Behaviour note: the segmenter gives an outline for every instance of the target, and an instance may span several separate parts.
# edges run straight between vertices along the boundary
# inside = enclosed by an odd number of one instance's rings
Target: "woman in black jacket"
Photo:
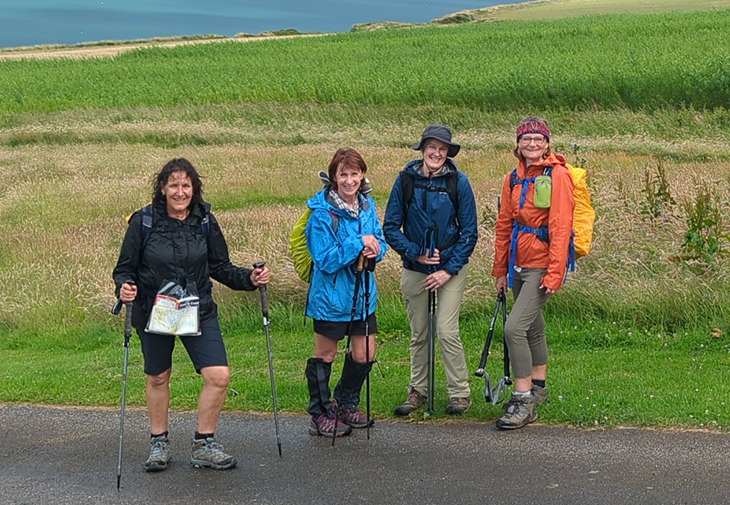
[[[269,283],[269,271],[267,267],[252,269],[234,266],[230,260],[226,243],[218,223],[210,211],[210,205],[202,200],[202,182],[197,171],[188,160],[181,158],[169,161],[154,178],[152,203],[134,214],[131,218],[113,274],[119,299],[126,303],[133,302],[132,323],[140,337],[146,376],[146,396],[151,428],[151,453],[144,466],[147,471],[166,470],[171,454],[168,432],[168,419],[170,394],[169,383],[176,332],[163,330],[150,317],[159,291],[163,285],[173,285],[198,299],[198,335],[179,336],[197,371],[203,377],[204,383],[199,400],[197,430],[193,439],[191,464],[218,469],[233,468],[237,463],[236,458],[224,452],[223,447],[215,441],[215,430],[226,395],[230,377],[226,352],[217,318],[217,307],[212,298],[212,278],[235,290],[255,290],[258,285]]]

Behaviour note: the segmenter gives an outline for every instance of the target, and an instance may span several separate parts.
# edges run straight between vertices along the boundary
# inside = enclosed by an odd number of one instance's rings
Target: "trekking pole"
[[[427,346],[428,356],[428,383],[427,406],[427,413],[431,415],[434,411],[434,399],[435,377],[435,313],[436,295],[435,291],[429,291],[428,296],[428,342]]]
[[[263,324],[265,331],[270,379],[271,391],[274,413],[275,427],[279,458],[282,458],[282,453],[279,423],[278,406],[276,389],[273,362],[273,355],[269,327],[270,323],[267,299],[266,285],[261,283],[258,287],[260,293],[263,319]],[[261,261],[253,264],[254,269],[265,267],[265,262]]]
[[[365,258],[361,253],[358,257],[356,262],[355,283],[351,313],[351,317],[348,324],[347,333],[348,336],[346,352],[349,352],[351,339],[351,328],[356,312],[357,302],[361,281],[362,272],[365,264]],[[338,407],[335,400],[333,435],[331,445],[334,446],[337,435],[338,413]]]
[[[503,378],[498,383],[492,392],[492,404],[495,405],[499,404],[503,400],[503,396],[506,391],[507,386],[511,385],[512,383],[509,370],[510,366],[509,353],[504,332],[504,328],[506,324],[507,313],[506,310],[506,296],[503,291],[500,291],[499,296],[502,301],[503,338],[503,344],[504,352],[503,356],[504,374]]]
[[[365,298],[365,338],[367,371],[366,376],[366,414],[367,422],[366,429],[367,439],[370,440],[371,411],[370,382],[370,355],[369,332],[369,313],[370,301],[369,272],[368,263],[371,259],[365,258],[364,261],[364,279],[363,281],[365,286],[364,290]]]
[[[490,349],[496,323],[504,297],[501,289],[498,293],[493,316],[491,320],[486,340],[481,356],[479,367],[474,373],[475,376],[480,377],[485,377],[485,388],[484,395],[487,403],[492,403],[492,393],[491,378],[489,374],[485,369],[487,359],[490,353]]]
[[[117,315],[121,312],[122,304],[125,308],[124,346],[123,376],[122,385],[120,420],[119,442],[118,451],[117,482],[117,490],[119,491],[121,487],[122,457],[123,453],[123,445],[124,425],[126,401],[126,391],[129,351],[129,344],[131,336],[131,332],[132,302],[124,303],[118,299],[111,310],[112,315]]]

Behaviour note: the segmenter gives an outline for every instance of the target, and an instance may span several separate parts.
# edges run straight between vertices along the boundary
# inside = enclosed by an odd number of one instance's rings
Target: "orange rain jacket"
[[[544,242],[532,233],[519,233],[515,265],[524,268],[539,268],[548,269],[543,279],[543,285],[557,291],[562,286],[565,274],[572,228],[574,205],[573,189],[574,185],[563,156],[552,153],[549,157],[526,168],[521,160],[517,170],[517,179],[529,178],[542,174],[545,167],[552,166],[552,186],[551,205],[549,209],[539,209],[534,206],[534,182],[529,183],[524,208],[519,208],[522,184],[518,183],[510,189],[510,173],[505,178],[501,192],[501,206],[497,219],[495,245],[495,255],[492,272],[493,277],[507,276],[508,272],[513,219],[533,229],[548,224],[550,242]]]

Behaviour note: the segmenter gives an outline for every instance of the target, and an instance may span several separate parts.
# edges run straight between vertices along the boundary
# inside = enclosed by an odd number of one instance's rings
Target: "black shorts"
[[[201,336],[183,336],[179,337],[187,351],[198,374],[202,368],[210,366],[228,366],[226,350],[223,342],[222,335],[217,317],[211,317],[200,324]],[[158,375],[172,367],[172,356],[176,337],[171,335],[165,335],[148,333],[137,328],[137,332],[140,338],[142,351],[144,358],[144,373],[148,375]]]
[[[348,332],[348,327],[350,327],[349,336],[365,336],[365,320],[358,320],[351,322],[339,322],[313,319],[313,326],[315,333],[322,335],[330,339],[337,341],[344,339]],[[377,320],[374,312],[368,318],[368,333],[372,335],[377,333]]]

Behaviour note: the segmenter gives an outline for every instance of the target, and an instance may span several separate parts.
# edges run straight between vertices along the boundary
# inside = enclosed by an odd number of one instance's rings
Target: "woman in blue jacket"
[[[310,398],[308,411],[312,416],[309,431],[311,435],[342,436],[349,434],[352,428],[366,428],[369,420],[358,408],[361,388],[371,368],[375,353],[377,291],[372,269],[384,256],[387,248],[377,216],[373,199],[362,192],[367,166],[358,152],[353,149],[339,149],[334,155],[328,170],[329,185],[308,201],[308,207],[313,210],[306,227],[307,247],[314,262],[306,313],[314,321],[315,341],[313,356],[308,360],[305,373],[308,383]],[[347,335],[350,339],[351,347],[346,354],[343,370],[332,399],[329,385],[332,363],[337,353],[338,343]],[[363,256],[370,272],[358,270],[358,260]],[[367,320],[369,343],[365,338]],[[368,286],[363,285],[367,278]]]
[[[410,349],[411,359],[411,373],[407,400],[395,410],[395,415],[406,416],[426,403],[428,392],[428,342],[429,292],[437,293],[437,333],[446,374],[449,399],[446,413],[461,414],[471,406],[467,366],[459,331],[459,314],[468,271],[468,260],[474,249],[478,237],[475,200],[470,183],[466,175],[458,170],[452,158],[459,152],[460,146],[452,141],[451,131],[445,125],[433,124],[425,128],[420,142],[411,148],[422,152],[422,158],[409,162],[396,180],[388,200],[383,227],[387,242],[403,259],[401,290],[407,309],[411,331]]]

